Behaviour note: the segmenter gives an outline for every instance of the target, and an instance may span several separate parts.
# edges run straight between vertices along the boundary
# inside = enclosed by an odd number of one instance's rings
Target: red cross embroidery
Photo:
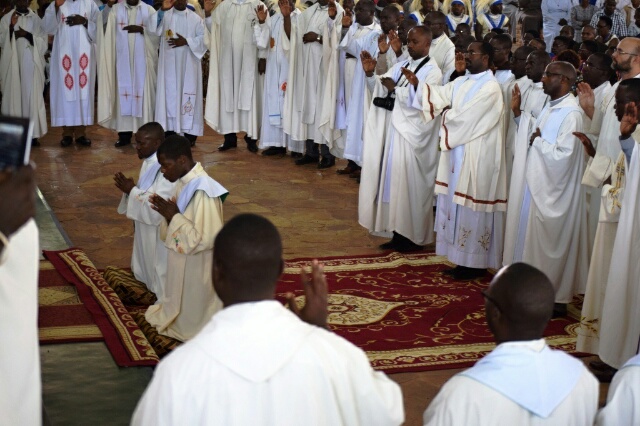
[[[120,29],[122,29],[128,24],[124,22],[121,22],[117,24],[122,28]]]
[[[123,98],[124,96],[127,101],[128,101],[128,97],[131,96],[126,90],[123,95]]]

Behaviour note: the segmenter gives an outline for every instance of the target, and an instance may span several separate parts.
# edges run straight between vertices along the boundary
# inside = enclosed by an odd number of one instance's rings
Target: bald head
[[[431,29],[434,38],[440,37],[444,33],[446,25],[446,16],[442,12],[438,11],[432,11],[427,14],[424,19],[423,24]]]
[[[537,49],[528,55],[525,65],[525,72],[528,78],[535,82],[540,82],[542,78],[542,75],[547,66],[551,62],[549,55],[545,51]]]
[[[627,37],[618,44],[617,49],[612,53],[613,68],[620,73],[621,80],[634,77],[638,74],[640,74],[640,39],[633,37]]]
[[[493,279],[486,293],[485,309],[488,324],[498,343],[507,341],[528,340],[533,340],[541,338],[545,328],[553,313],[555,294],[554,288],[546,275],[533,266],[523,263],[515,263],[500,270]]]
[[[283,267],[281,238],[275,226],[266,218],[253,214],[241,214],[230,220],[220,231],[215,238],[213,258],[213,280],[215,289],[225,306],[237,303],[273,299],[275,287]]]

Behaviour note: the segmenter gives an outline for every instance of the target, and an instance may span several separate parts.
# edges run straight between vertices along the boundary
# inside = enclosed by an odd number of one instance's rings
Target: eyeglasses
[[[492,303],[496,308],[499,312],[503,313],[503,311],[499,304],[498,303],[495,298],[491,297],[488,293],[488,289],[484,289],[486,290],[482,290],[481,293],[485,299]]]
[[[480,52],[465,52],[464,54],[465,56],[480,55],[484,55],[484,53]]]
[[[613,53],[620,55],[638,56],[638,54],[636,54],[625,52],[617,48],[614,48],[613,51]]]
[[[584,64],[584,68],[588,67],[591,68],[596,69],[602,71],[608,71],[605,69],[597,67],[592,64],[588,62],[585,62]]]
[[[557,73],[549,72],[545,71],[542,76],[544,77],[557,76],[561,77],[562,78],[569,78],[564,75],[559,73]]]

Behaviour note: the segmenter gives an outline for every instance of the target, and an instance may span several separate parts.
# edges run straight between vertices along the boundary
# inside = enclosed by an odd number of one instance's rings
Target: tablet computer
[[[32,133],[33,126],[31,121],[27,118],[0,116],[0,170],[11,168],[16,168],[29,163]]]

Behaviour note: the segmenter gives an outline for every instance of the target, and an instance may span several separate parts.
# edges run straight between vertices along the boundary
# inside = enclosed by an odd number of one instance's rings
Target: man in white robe
[[[260,147],[264,149],[263,155],[272,155],[285,154],[288,148],[292,154],[302,154],[304,150],[304,141],[296,141],[284,132],[283,127],[284,100],[289,78],[289,52],[284,50],[283,45],[290,34],[292,24],[301,12],[295,7],[295,3],[291,0],[280,0],[279,12],[272,16],[269,25],[260,26],[261,30],[257,38],[259,48],[267,50],[265,77],[262,111],[262,120],[260,138]]]
[[[598,354],[601,360],[609,366],[618,369],[631,357],[639,352],[640,344],[640,286],[637,281],[640,276],[640,247],[638,243],[640,236],[640,167],[640,136],[637,129],[638,117],[638,101],[625,105],[625,113],[620,125],[621,130],[627,125],[621,136],[620,144],[627,161],[624,196],[622,204],[616,236],[611,256],[611,261],[602,310],[602,323],[600,331],[600,342]],[[636,97],[640,90],[639,79],[633,79],[630,88]]]
[[[159,333],[181,341],[190,340],[207,323],[213,314],[222,308],[222,304],[213,287],[210,271],[212,263],[214,238],[223,225],[222,202],[229,192],[217,182],[207,175],[200,163],[193,162],[189,144],[185,138],[173,134],[167,138],[157,151],[158,160],[161,165],[161,170],[167,180],[175,183],[175,191],[171,199],[165,199],[156,194],[150,198],[151,206],[166,219],[160,223],[160,237],[169,250],[167,258],[167,277],[163,297],[145,311],[145,318]]]
[[[499,84],[504,87],[515,81],[515,77],[511,70],[510,58],[512,54],[512,38],[507,34],[499,34],[491,39],[490,43],[494,48],[494,63],[495,69],[494,74]]]
[[[598,409],[598,382],[581,361],[559,350],[550,349],[543,337],[543,333],[552,315],[554,304],[554,289],[548,278],[539,269],[523,263],[515,263],[504,268],[495,276],[488,290],[484,291],[486,320],[498,346],[472,367],[456,375],[445,383],[424,413],[423,422],[425,426],[448,425],[505,426],[550,425],[579,426],[592,425]]]
[[[32,118],[33,124],[32,146],[39,145],[38,138],[47,133],[47,126],[46,113],[43,94],[45,78],[45,61],[44,56],[48,48],[47,36],[43,31],[42,22],[38,14],[30,9],[28,0],[17,0],[15,9],[6,14],[0,21],[0,90],[3,96],[0,112],[4,115]]]
[[[465,55],[459,54],[456,63],[456,72],[462,76],[442,87],[426,84],[422,86],[423,95],[421,104],[416,105],[423,111],[423,118],[428,122],[442,115],[440,130],[440,153],[435,192],[438,196],[435,224],[437,254],[445,256],[458,267],[448,272],[458,279],[471,279],[485,274],[485,268],[499,268],[502,256],[504,221],[507,199],[505,150],[504,145],[504,106],[501,88],[489,68],[492,63],[493,49],[488,43],[473,42]]]
[[[262,117],[262,93],[258,65],[259,55],[258,34],[270,26],[267,7],[259,0],[232,0],[223,2],[205,19],[210,32],[210,63],[205,120],[214,130],[224,136],[224,142],[217,150],[224,151],[237,146],[237,132],[246,132],[245,140],[248,150],[254,153],[258,151],[257,140],[260,136],[260,125]],[[260,58],[266,57],[267,49],[261,49]]]
[[[344,146],[334,146],[332,153],[337,156],[349,160],[346,169],[338,170],[338,174],[347,174],[358,179],[360,175],[360,169],[362,165],[363,131],[364,126],[365,108],[369,107],[371,100],[370,93],[365,88],[365,77],[360,58],[361,52],[365,51],[377,58],[378,50],[378,40],[382,32],[380,25],[374,21],[375,4],[370,0],[360,1],[356,4],[354,11],[356,22],[350,24],[351,16],[343,17],[343,30],[344,36],[339,46],[341,56],[345,56],[343,73],[340,73],[341,84],[343,88],[345,112],[344,123]]]
[[[421,25],[409,31],[409,52],[412,60],[399,63],[381,77],[374,75],[376,61],[369,55],[362,53],[364,70],[367,76],[367,85],[374,99],[386,98],[391,91],[396,94],[392,112],[372,104],[367,119],[364,136],[367,143],[365,153],[358,205],[359,223],[375,235],[393,237],[391,241],[382,245],[382,249],[391,249],[402,252],[422,249],[423,245],[432,243],[434,239],[432,210],[434,198],[433,190],[437,171],[439,118],[427,123],[423,120],[421,112],[412,106],[416,90],[424,84],[438,85],[442,79],[442,74],[434,60],[429,54],[431,42],[431,31]]]
[[[635,425],[640,424],[640,413],[637,409],[640,405],[640,355],[636,355],[627,362],[614,377],[609,388],[606,406],[598,413],[595,424],[598,426],[608,426]]]
[[[571,302],[575,294],[583,293],[588,271],[588,250],[585,195],[581,182],[584,165],[584,154],[579,140],[573,133],[583,128],[583,113],[576,98],[570,91],[576,80],[576,72],[572,65],[566,62],[554,62],[548,65],[542,79],[543,89],[551,100],[532,126],[518,118],[518,133],[516,137],[514,164],[509,195],[503,265],[522,261],[545,270],[556,290],[556,315],[566,314],[566,304]],[[520,98],[516,93],[511,102],[515,116],[520,109]]]
[[[433,36],[432,45],[430,49],[430,56],[435,60],[443,75],[443,84],[448,83],[450,77],[454,70],[455,52],[455,46],[445,32],[446,28],[446,16],[441,12],[436,11],[428,13],[424,21],[424,25],[431,29]]]
[[[152,122],[143,125],[136,131],[136,149],[139,159],[143,160],[137,186],[132,179],[126,177],[120,172],[116,173],[114,177],[115,184],[123,193],[118,209],[119,213],[134,221],[134,235],[131,268],[136,279],[146,284],[147,288],[156,295],[158,300],[162,298],[166,280],[167,260],[167,250],[160,236],[159,227],[164,219],[158,212],[151,208],[150,197],[155,194],[168,200],[173,194],[175,185],[167,180],[160,171],[161,166],[157,158],[156,151],[164,140],[164,130],[158,123]]]
[[[299,309],[292,294],[287,309],[274,299],[277,282],[283,267],[281,238],[275,226],[265,218],[251,214],[242,214],[235,217],[224,226],[216,238],[212,272],[214,285],[224,304],[224,309],[217,313],[194,339],[178,348],[161,361],[133,416],[132,426],[151,425],[155,426],[204,424],[214,426],[265,424],[278,425],[399,425],[405,420],[400,387],[383,373],[374,371],[363,351],[327,329],[327,286],[322,266],[315,260],[310,275],[302,271],[305,299],[304,307]]]
[[[518,91],[525,94],[527,100],[529,99],[530,91],[534,86],[533,81],[527,77],[526,70],[527,57],[535,50],[529,46],[521,46],[513,52],[510,60],[511,68],[515,80],[503,87],[503,96],[505,105],[510,108],[505,108],[505,148],[508,186],[509,188],[513,162],[513,149],[515,141],[515,136],[517,127],[514,118],[514,114],[510,107],[513,93],[516,86],[518,86]],[[524,105],[528,106],[528,102]]]
[[[51,123],[52,127],[63,126],[63,137],[60,144],[64,147],[69,147],[74,141],[81,146],[91,146],[91,140],[86,137],[86,126],[94,124],[94,103],[96,72],[100,46],[103,34],[100,11],[93,0],[56,0],[50,4],[46,10],[43,23],[45,32],[54,36],[53,46],[50,61],[50,93]]]
[[[551,51],[554,38],[559,35],[562,26],[568,25],[571,20],[571,9],[573,6],[572,0],[542,0],[541,4],[543,27],[543,36],[547,52]]]
[[[130,145],[133,135],[140,126],[154,120],[159,37],[147,29],[148,18],[156,12],[152,7],[139,0],[127,0],[112,7],[108,18],[104,40],[100,48],[102,65],[98,75],[98,123],[119,133],[115,147]]]
[[[186,7],[186,0],[164,0],[160,9],[149,17],[148,24],[149,32],[161,37],[160,41],[155,114],[155,121],[161,124],[166,132],[171,133],[183,134],[194,147],[198,136],[202,136],[204,131],[203,108],[203,89],[201,60],[207,50],[205,36],[205,27],[202,18]]]
[[[622,152],[613,166],[610,181],[602,186],[600,196],[599,223],[596,231],[595,242],[591,257],[591,261],[579,327],[576,332],[578,336],[576,344],[576,349],[582,352],[599,354],[600,330],[602,322],[603,306],[606,292],[612,253],[617,231],[621,207],[624,202],[624,195],[627,177],[627,160]],[[629,79],[621,82],[617,86],[615,98],[617,120],[623,120],[624,106],[630,102],[640,102],[640,90],[634,93],[633,83],[636,82],[636,88],[640,88],[639,79]],[[600,375],[613,374],[609,366],[598,361],[594,361],[589,364]],[[581,140],[589,157],[593,157],[596,152],[587,136],[581,133],[575,133]]]
[[[445,0],[442,5],[442,11],[446,16],[446,24],[449,31],[449,36],[453,37],[456,33],[457,26],[460,24],[473,25],[471,18],[472,12],[471,2],[468,0]]]
[[[335,162],[320,128],[322,124],[322,114],[323,104],[330,104],[337,91],[337,81],[328,81],[327,77],[330,66],[338,66],[336,57],[331,61],[332,54],[337,57],[337,50],[331,48],[337,46],[343,11],[342,7],[333,1],[319,0],[301,13],[292,25],[289,43],[285,43],[283,47],[289,52],[290,66],[289,76],[290,82],[285,93],[284,120],[283,129],[293,140],[305,140],[305,156],[296,160],[296,165],[317,164],[320,169],[333,166]]]
[[[585,121],[585,127],[584,132],[587,137],[595,140],[598,137],[590,133],[591,128],[598,129],[601,124],[593,123],[595,108],[602,110],[605,97],[611,89],[612,58],[602,53],[596,53],[589,56],[585,61],[583,67],[583,82],[577,85],[578,94],[581,105],[585,104],[586,100],[584,94],[588,91],[590,97],[593,93],[593,106],[587,105],[583,108],[588,119],[590,120]],[[586,189],[588,210],[587,212],[589,245],[589,253],[593,251],[596,230],[599,221],[600,201],[600,193],[599,182],[596,187],[587,185]],[[602,114],[598,113],[596,119],[602,119]],[[584,181],[583,184],[589,183]],[[587,85],[588,89],[584,86]]]
[[[377,75],[385,74],[395,63],[394,59],[396,56],[395,50],[392,46],[391,40],[395,40],[395,46],[402,55],[402,43],[398,36],[399,28],[399,24],[405,22],[411,22],[415,25],[415,21],[409,20],[402,20],[402,16],[395,6],[387,6],[379,13],[379,19],[382,33],[378,39],[378,58],[376,70]]]
[[[510,22],[509,18],[503,11],[503,0],[476,0],[475,4],[476,20],[474,29],[477,40],[482,40],[490,31],[497,29],[502,30],[508,33],[508,29],[515,23]]]
[[[13,172],[0,170],[0,338],[4,342],[0,347],[0,412],[3,418],[2,422],[8,425],[38,425],[42,424],[40,363],[38,333],[38,288],[39,250],[38,229],[34,220],[36,209],[35,190],[35,171],[29,166],[25,166]]]

